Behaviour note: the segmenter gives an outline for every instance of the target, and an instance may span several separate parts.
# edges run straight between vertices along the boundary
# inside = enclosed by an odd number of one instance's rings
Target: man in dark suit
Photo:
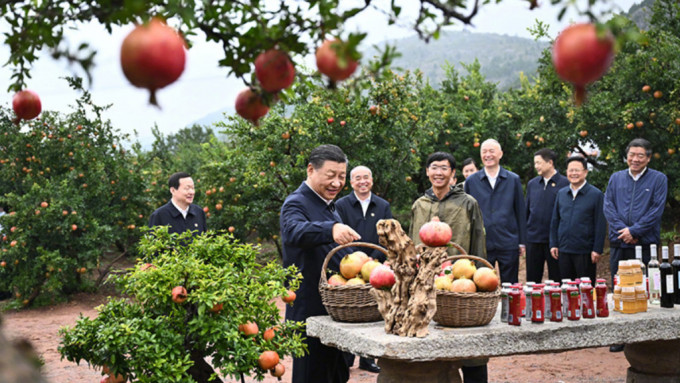
[[[376,225],[379,220],[392,218],[390,205],[387,201],[371,192],[373,184],[372,172],[367,166],[357,166],[350,172],[350,182],[353,189],[352,193],[339,199],[336,205],[337,210],[343,222],[358,232],[361,237],[362,241],[379,245]],[[359,368],[371,372],[378,373],[380,369],[372,358],[360,357]],[[368,249],[355,249],[368,252],[370,257],[382,262],[386,261],[386,256],[378,250],[367,251]],[[347,352],[346,357],[349,367],[354,364],[354,355]]]
[[[327,254],[335,247],[361,239],[360,235],[350,227],[344,224],[336,210],[333,200],[342,190],[345,183],[347,164],[347,158],[340,148],[334,145],[321,145],[311,151],[307,167],[307,178],[300,187],[286,198],[282,207],[280,217],[281,236],[283,247],[283,267],[295,265],[303,277],[294,304],[286,307],[285,320],[305,321],[308,317],[327,314],[318,289],[322,266]],[[308,348],[308,354],[300,358],[293,358],[292,383],[331,383],[346,382],[349,378],[349,369],[340,350],[322,344],[318,338],[306,338],[305,342]],[[341,256],[337,254],[329,263],[329,268],[338,270]]]
[[[195,194],[194,183],[190,175],[184,172],[179,172],[170,176],[168,184],[172,197],[170,201],[152,213],[149,222],[149,227],[160,226],[169,226],[168,232],[180,234],[188,230],[195,231],[194,235],[201,234],[207,230],[205,213],[200,206],[192,203]]]

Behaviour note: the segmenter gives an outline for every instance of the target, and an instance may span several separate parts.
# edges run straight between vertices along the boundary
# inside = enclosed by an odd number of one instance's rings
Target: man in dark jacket
[[[307,178],[298,189],[287,197],[281,209],[280,220],[284,267],[295,265],[303,277],[296,299],[292,306],[286,306],[285,320],[304,321],[309,317],[328,314],[322,303],[318,287],[324,261],[327,255],[334,247],[359,240],[361,236],[349,226],[344,224],[336,210],[333,200],[342,190],[345,183],[347,164],[347,158],[340,148],[334,145],[322,145],[312,150],[307,167]],[[307,383],[326,382],[330,383],[345,382],[349,379],[349,369],[340,350],[321,344],[318,338],[307,338],[308,355],[300,358],[293,358],[292,383]],[[328,264],[331,269],[338,270],[341,256],[337,254]]]
[[[205,213],[200,206],[192,203],[195,195],[194,183],[190,175],[184,172],[179,172],[170,176],[168,184],[170,192],[172,196],[170,201],[152,213],[149,222],[149,227],[160,226],[169,226],[168,233],[182,233],[188,230],[195,231],[194,235],[201,234],[207,230]]]
[[[519,257],[524,256],[526,244],[526,210],[521,181],[518,175],[503,168],[500,163],[503,154],[500,144],[494,139],[488,139],[481,144],[481,158],[484,165],[483,169],[469,176],[465,182],[465,191],[477,200],[481,209],[486,233],[486,249],[488,262],[494,265],[498,261],[502,282],[518,283]]]
[[[362,237],[362,241],[379,245],[379,241],[376,226],[377,222],[382,219],[391,219],[392,215],[389,202],[371,192],[373,184],[372,170],[365,166],[356,166],[350,173],[350,181],[353,192],[346,196],[339,199],[336,205],[337,210],[343,222],[351,227]],[[371,372],[378,373],[380,369],[372,358],[360,357],[359,368]],[[386,261],[386,256],[378,250],[373,250],[362,248],[354,249],[367,252],[369,256],[381,262]],[[354,354],[346,353],[346,359],[349,366],[354,364]]]
[[[604,195],[600,190],[586,182],[588,172],[586,159],[581,156],[572,156],[567,161],[567,175],[570,185],[558,191],[552,216],[550,239],[551,255],[558,260],[561,278],[577,279],[588,275],[593,282],[596,278],[596,264],[602,254],[606,232],[606,223],[603,212],[603,205]]]
[[[550,255],[549,239],[551,219],[557,192],[564,187],[569,185],[567,178],[556,170],[554,164],[558,156],[552,149],[544,148],[537,151],[534,156],[534,166],[538,175],[527,183],[526,194],[527,237],[526,258],[526,280],[541,283],[543,277],[544,265],[547,261],[549,279],[559,281],[560,277],[558,261]]]

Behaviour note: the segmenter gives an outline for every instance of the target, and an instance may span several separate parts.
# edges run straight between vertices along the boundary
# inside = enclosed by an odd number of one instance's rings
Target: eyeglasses
[[[442,172],[446,172],[450,170],[451,168],[447,166],[439,166],[433,165],[428,168],[432,171],[436,171],[441,170]]]
[[[646,153],[635,153],[629,152],[627,156],[629,158],[634,158],[643,159],[647,158],[647,157]]]

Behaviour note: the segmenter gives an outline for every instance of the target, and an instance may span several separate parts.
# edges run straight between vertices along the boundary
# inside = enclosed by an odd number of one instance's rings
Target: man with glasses
[[[150,217],[149,223],[149,227],[160,226],[169,226],[168,232],[180,234],[189,230],[194,231],[194,236],[202,233],[207,230],[205,213],[200,206],[192,203],[195,195],[194,183],[190,175],[184,172],[179,172],[171,175],[168,182],[169,190],[172,197],[168,203],[154,211]]]
[[[430,155],[426,162],[426,173],[432,185],[430,189],[426,190],[424,195],[415,201],[411,210],[411,222],[409,235],[416,245],[421,243],[419,232],[422,225],[430,221],[436,216],[451,226],[453,234],[452,241],[460,245],[467,253],[486,259],[484,225],[481,211],[476,200],[464,192],[462,184],[449,187],[450,179],[455,176],[455,159],[451,154],[443,152],[437,152]],[[479,359],[477,360],[464,360],[462,368],[464,383],[482,383],[487,381],[487,365],[488,359]],[[449,255],[458,254],[454,248],[449,248]]]
[[[522,185],[518,175],[500,166],[500,160],[503,154],[500,144],[494,139],[486,139],[481,146],[481,157],[484,168],[468,177],[465,182],[465,191],[477,200],[482,211],[486,236],[486,246],[488,262],[494,265],[498,262],[502,282],[518,283],[519,257],[524,256],[526,244],[526,210]]]
[[[550,250],[552,257],[558,260],[561,280],[567,278],[572,280],[586,276],[595,282],[596,276],[596,265],[603,251],[606,229],[606,223],[603,213],[603,193],[594,186],[586,182],[588,171],[586,158],[580,156],[571,156],[567,161],[567,175],[570,185],[559,190],[556,197],[550,228]]]
[[[610,269],[612,277],[618,272],[618,264],[619,260],[635,259],[635,245],[642,245],[643,261],[646,265],[650,259],[649,244],[660,244],[660,228],[667,195],[667,177],[662,173],[648,167],[652,154],[652,148],[650,142],[640,137],[631,141],[625,151],[628,168],[615,173],[611,176],[606,190],[604,204],[604,214],[609,224],[610,254]],[[610,348],[612,352],[623,351],[623,345],[617,345]]]

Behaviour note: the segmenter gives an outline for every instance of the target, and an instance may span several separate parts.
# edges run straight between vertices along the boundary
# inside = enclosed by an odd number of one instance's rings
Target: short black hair
[[[441,152],[436,152],[429,155],[426,162],[426,167],[429,167],[432,162],[439,161],[447,160],[450,164],[451,169],[456,169],[456,163],[455,159],[452,154],[451,154],[447,152],[443,152],[439,151]]]
[[[477,167],[477,166],[473,158],[471,157],[467,157],[469,158],[464,159],[462,163],[461,168],[465,168],[467,166],[471,164],[475,166],[476,169]]]
[[[651,143],[647,140],[643,138],[636,138],[631,141],[628,145],[625,150],[625,154],[627,157],[628,153],[628,152],[631,147],[641,147],[645,149],[647,157],[650,157],[652,154],[652,148]]]
[[[583,167],[586,171],[588,168],[587,166],[587,162],[586,158],[580,155],[573,155],[569,157],[566,162],[566,167],[568,167],[569,163],[576,161],[576,162],[580,162],[583,166]]]
[[[184,178],[189,178],[191,177],[188,173],[184,172],[178,172],[171,175],[168,182],[169,187],[172,188],[178,189],[179,188],[180,180]]]
[[[537,156],[541,156],[542,159],[547,162],[552,161],[554,166],[555,165],[557,157],[557,156],[556,152],[551,149],[547,148],[542,148],[535,152],[534,157]]]
[[[342,149],[335,145],[329,144],[325,144],[317,147],[312,150],[310,154],[308,163],[311,164],[314,169],[318,169],[322,167],[326,161],[331,161],[341,163],[348,163],[347,157],[342,150]]]

